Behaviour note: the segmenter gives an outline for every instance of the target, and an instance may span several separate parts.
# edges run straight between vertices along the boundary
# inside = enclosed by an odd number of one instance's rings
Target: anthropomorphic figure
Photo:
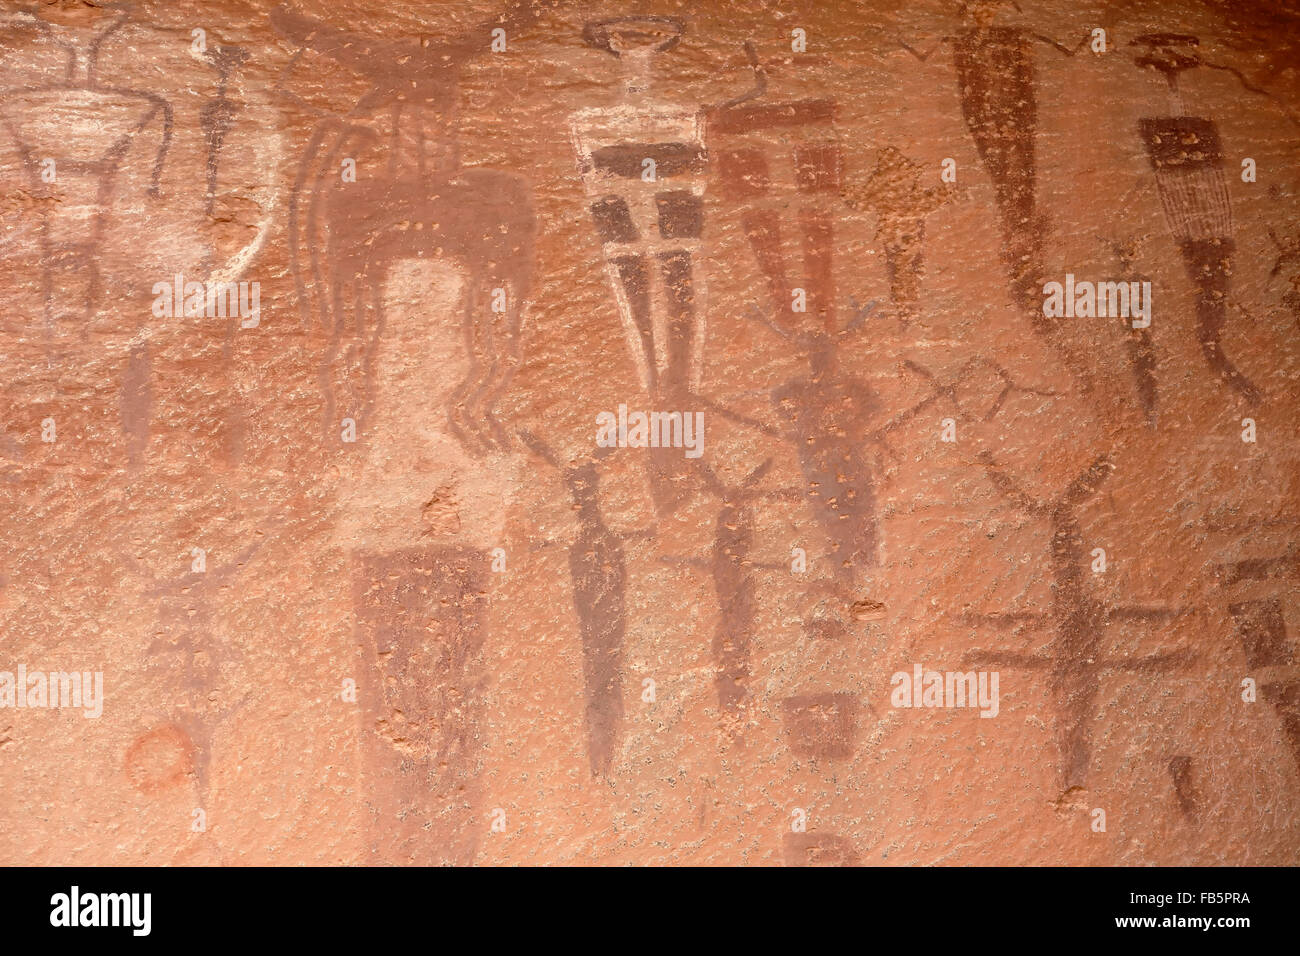
[[[67,60],[63,81],[4,91],[0,98],[0,127],[17,148],[35,200],[41,220],[39,224],[46,342],[51,363],[56,362],[55,336],[70,330],[84,333],[103,292],[99,252],[108,226],[108,212],[125,158],[137,140],[156,136],[149,191],[154,199],[160,195],[160,179],[172,137],[173,111],[168,101],[156,93],[119,86],[104,78],[98,67],[101,50],[130,18],[130,6],[118,3],[95,8],[88,23],[81,16],[64,23],[59,8],[41,5],[29,14],[43,36],[66,52]],[[69,116],[81,118],[70,136]]]
[[[333,26],[280,6],[271,13],[272,25],[285,37],[364,77],[372,86],[345,118],[323,116],[306,145],[290,204],[291,256],[304,314],[320,318],[326,343],[320,369],[327,441],[345,456],[335,540],[350,556],[360,675],[357,683],[363,721],[362,756],[371,824],[365,837],[367,861],[409,864],[470,863],[486,826],[479,809],[483,665],[481,653],[487,625],[487,583],[514,486],[513,446],[492,408],[518,360],[520,322],[531,285],[535,226],[529,188],[520,175],[461,166],[456,121],[459,73],[470,59],[489,50],[495,26],[515,32],[535,21],[543,5],[515,1],[500,17],[440,43],[426,38],[391,40]],[[344,158],[355,160],[355,179],[339,175]]]

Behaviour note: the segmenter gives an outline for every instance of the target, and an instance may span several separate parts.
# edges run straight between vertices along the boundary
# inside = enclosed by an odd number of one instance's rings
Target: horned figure
[[[1178,83],[1178,73],[1200,66],[1197,37],[1177,34],[1146,34],[1131,42],[1146,49],[1135,58],[1138,66],[1162,72],[1167,83],[1170,100],[1170,115],[1139,119],[1139,130],[1154,173],[1166,220],[1176,242],[1189,277],[1197,289],[1197,330],[1202,352],[1208,366],[1252,405],[1261,399],[1259,390],[1225,355],[1220,341],[1227,314],[1227,304],[1235,250],[1230,202],[1222,166],[1223,154],[1217,126],[1211,119],[1186,115]]]
[[[977,649],[962,656],[964,664],[986,667],[1038,669],[1047,673],[1057,716],[1056,734],[1059,772],[1063,793],[1086,784],[1092,761],[1091,723],[1100,697],[1103,677],[1112,672],[1156,674],[1191,663],[1196,658],[1185,649],[1117,659],[1103,655],[1103,636],[1108,627],[1133,622],[1159,623],[1177,618],[1187,609],[1152,606],[1113,606],[1092,598],[1083,580],[1083,526],[1078,512],[1095,496],[1114,471],[1114,464],[1104,454],[1093,461],[1054,499],[1042,502],[1031,497],[984,452],[978,456],[993,486],[1027,516],[1047,521],[1052,532],[1049,547],[1052,587],[1051,606],[1041,612],[965,616],[968,622],[1015,627],[1027,625],[1050,629],[1054,634],[1047,650],[1036,654]]]
[[[452,396],[447,413],[451,430],[476,454],[509,446],[508,436],[493,415],[493,405],[517,363],[521,313],[529,294],[535,226],[530,190],[522,178],[509,172],[461,167],[457,139],[458,79],[467,61],[489,49],[492,28],[519,30],[534,22],[547,4],[516,0],[496,19],[441,43],[428,38],[391,40],[337,28],[280,6],[271,12],[271,23],[285,38],[322,54],[366,78],[372,87],[344,117],[322,114],[309,139],[295,181],[289,208],[290,254],[304,322],[317,315],[330,340],[320,373],[326,392],[326,430],[334,431],[348,418],[362,435],[372,410],[374,346],[383,323],[383,287],[395,262],[417,259],[450,261],[466,277],[459,304],[460,332],[470,356],[468,373]],[[292,93],[284,94],[312,110]]]

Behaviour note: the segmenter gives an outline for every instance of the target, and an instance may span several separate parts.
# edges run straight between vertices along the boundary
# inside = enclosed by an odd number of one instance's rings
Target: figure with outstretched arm
[[[1012,301],[1027,315],[1032,329],[1053,347],[1084,393],[1094,391],[1093,379],[1083,358],[1042,311],[1043,244],[1047,222],[1037,206],[1036,175],[1037,98],[1035,80],[1035,47],[1042,46],[1071,57],[1087,46],[1087,34],[1074,49],[1028,29],[994,23],[1003,8],[1016,5],[1010,0],[973,0],[958,7],[964,25],[956,35],[945,37],[923,54],[899,40],[899,46],[924,63],[943,44],[951,47],[963,117],[993,186],[1002,239],[1002,258],[1008,273]]]

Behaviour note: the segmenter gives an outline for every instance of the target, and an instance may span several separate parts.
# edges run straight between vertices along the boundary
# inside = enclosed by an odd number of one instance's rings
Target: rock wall
[[[1300,536],[1300,228],[1300,8],[1291,2],[659,2],[98,1],[0,5],[0,627],[0,861],[10,864],[1281,864],[1300,854]]]

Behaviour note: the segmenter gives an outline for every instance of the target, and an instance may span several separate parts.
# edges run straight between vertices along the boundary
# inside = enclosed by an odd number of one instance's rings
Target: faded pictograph
[[[817,330],[832,334],[840,328],[835,280],[835,210],[843,177],[843,152],[835,126],[836,103],[830,98],[783,100],[768,97],[768,78],[751,43],[744,46],[755,78],[752,89],[708,110],[708,138],[710,154],[715,160],[720,198],[729,208],[739,209],[742,228],[767,287],[769,313],[773,321],[791,331],[805,332],[803,318],[810,317]],[[798,298],[799,315],[792,311]]]
[[[579,621],[582,649],[588,755],[593,775],[609,776],[623,723],[624,647],[627,620],[625,603],[628,584],[624,545],[629,538],[645,536],[641,533],[620,533],[608,527],[599,502],[600,476],[596,463],[611,450],[599,449],[593,458],[572,466],[561,462],[553,449],[533,433],[524,431],[520,437],[535,454],[560,472],[573,506],[578,529],[568,553],[573,602]]]
[[[759,497],[792,497],[790,491],[762,492],[759,484],[771,466],[770,458],[734,486],[723,483],[708,465],[696,463],[705,487],[720,502],[709,565],[720,612],[712,648],[716,669],[715,684],[721,709],[726,715],[738,712],[747,696],[751,670],[751,644],[755,631],[754,619],[757,588],[753,570],[764,567],[750,558],[755,536],[752,502]]]
[[[1294,642],[1288,636],[1284,595],[1294,594],[1294,583],[1300,576],[1300,549],[1293,546],[1280,555],[1239,560],[1218,566],[1220,584],[1233,599],[1227,607],[1237,642],[1244,653],[1248,676],[1258,688],[1259,696],[1274,708],[1281,726],[1281,731],[1300,769],[1300,672],[1296,665]]]
[[[1158,424],[1159,410],[1158,382],[1156,374],[1158,360],[1150,327],[1137,327],[1126,317],[1121,317],[1120,321],[1135,389],[1146,424],[1153,429]],[[1150,277],[1137,270],[1136,261],[1143,240],[1134,236],[1106,242],[1119,265],[1117,276],[1120,282],[1151,282]]]
[[[356,554],[353,565],[353,599],[363,656],[358,690],[367,719],[365,734],[366,806],[371,820],[365,862],[418,865],[471,864],[485,823],[479,817],[482,692],[481,655],[487,568],[483,553],[475,548],[450,546]]]
[[[842,329],[835,333],[814,330],[801,334],[784,332],[778,325],[771,326],[807,357],[808,372],[773,389],[769,397],[783,428],[778,432],[796,451],[805,480],[808,504],[829,544],[830,576],[838,584],[841,598],[849,599],[854,585],[862,579],[864,571],[875,566],[879,558],[879,518],[876,500],[876,476],[866,450],[878,437],[870,427],[882,404],[871,388],[845,365],[839,354],[870,314],[874,304],[869,303]]]
[[[162,792],[192,776],[199,807],[209,807],[212,782],[210,772],[212,754],[223,725],[253,693],[252,688],[237,692],[238,683],[230,679],[231,669],[240,667],[242,654],[236,643],[221,638],[217,626],[220,603],[263,545],[259,541],[227,557],[197,549],[183,558],[190,570],[172,577],[158,574],[132,555],[125,555],[123,564],[146,584],[141,597],[156,606],[155,636],[147,650],[150,672],[157,676],[156,685],[172,689],[165,698],[176,702],[166,721],[142,734],[127,752],[126,771],[133,784],[146,795]]]
[[[1177,801],[1181,812],[1186,819],[1192,822],[1196,821],[1202,801],[1196,776],[1196,771],[1192,756],[1187,755],[1176,755],[1169,760],[1168,768]]]
[[[664,555],[663,560],[707,569],[711,577],[718,608],[718,620],[711,648],[715,671],[714,683],[724,723],[735,738],[740,735],[745,705],[750,701],[751,651],[755,628],[756,603],[759,587],[754,571],[786,571],[785,565],[753,561],[751,556],[755,543],[755,503],[764,499],[798,500],[798,489],[765,490],[761,483],[771,468],[773,459],[768,459],[735,484],[727,484],[707,465],[698,461],[694,463],[697,478],[704,491],[719,504],[709,556],[706,560],[674,558]]]
[[[1154,174],[1166,221],[1196,292],[1197,336],[1205,362],[1220,379],[1253,405],[1261,400],[1261,392],[1225,354],[1221,341],[1227,318],[1234,257],[1236,253],[1231,205],[1223,168],[1223,149],[1217,124],[1209,118],[1188,115],[1179,86],[1179,73],[1201,66],[1196,36],[1173,34],[1145,34],[1131,42],[1142,48],[1135,59],[1138,66],[1160,72],[1166,80],[1170,103],[1168,115],[1140,119],[1139,132]]]
[[[1281,302],[1295,320],[1297,327],[1300,327],[1300,235],[1279,237],[1271,228],[1268,235],[1279,253],[1270,271],[1269,284],[1285,271],[1288,273],[1286,280],[1288,287],[1281,295]]]
[[[678,46],[686,25],[673,17],[622,17],[586,23],[582,36],[587,45],[617,57],[623,71],[623,86],[619,104],[580,110],[570,118],[570,130],[589,210],[601,243],[604,266],[642,388],[662,407],[674,408],[701,384],[705,334],[704,281],[696,267],[704,224],[705,151],[702,113],[698,110],[658,99],[650,90],[653,58]],[[652,449],[649,455],[649,475],[655,502],[661,513],[672,509],[684,498],[680,456],[669,449]]]
[[[63,20],[59,9],[39,6],[28,14],[46,42],[59,46],[67,57],[62,81],[6,91],[0,97],[0,126],[18,151],[39,216],[38,239],[41,254],[44,327],[49,361],[55,362],[55,335],[70,330],[84,334],[102,293],[100,250],[109,221],[108,208],[118,184],[122,167],[135,141],[147,139],[153,151],[149,192],[156,200],[173,133],[173,108],[163,96],[148,90],[118,86],[98,70],[101,48],[115,38],[132,13],[129,5],[119,4],[95,9],[90,16]],[[50,160],[54,163],[54,181],[47,181]]]
[[[1257,674],[1262,695],[1276,710],[1284,735],[1297,762],[1300,767],[1300,676],[1296,672],[1293,647],[1289,640],[1280,602],[1276,597],[1259,600],[1237,602],[1229,606],[1239,640],[1246,654],[1248,667]]]
[[[215,95],[200,108],[200,121],[206,143],[206,183],[205,212],[209,217],[215,214],[220,160],[222,149],[235,121],[240,106],[229,96],[228,89],[232,77],[249,58],[249,52],[237,46],[219,44],[205,52],[206,62],[218,73],[218,86]]]
[[[842,194],[845,205],[855,211],[875,215],[877,223],[875,241],[884,250],[889,281],[891,305],[904,326],[917,318],[924,262],[925,222],[929,215],[951,201],[956,188],[948,184],[923,186],[921,167],[893,146],[879,149],[875,165],[864,178],[844,183]]]
[[[204,145],[204,212],[211,235],[210,246],[201,270],[209,286],[240,281],[264,250],[273,229],[281,228],[283,216],[282,176],[266,177],[249,172],[249,158],[257,171],[280,163],[285,153],[284,134],[266,91],[259,84],[243,82],[243,70],[253,56],[249,50],[225,42],[212,32],[205,50],[196,57],[216,75],[216,88],[199,109],[199,125]],[[252,236],[236,231],[233,243],[221,234],[229,222],[246,226]],[[228,356],[237,324],[232,319],[225,327],[224,358]],[[232,148],[232,134],[240,134]]]
[[[135,11],[129,2],[71,10],[40,4],[18,18],[35,30],[37,41],[60,49],[67,61],[59,82],[6,89],[0,112],[0,130],[16,149],[39,222],[36,235],[41,253],[46,340],[52,350],[55,336],[71,332],[82,335],[104,296],[103,251],[107,231],[113,227],[113,211],[124,176],[141,157],[147,164],[148,196],[159,216],[176,212],[176,198],[162,196],[162,176],[175,162],[177,140],[198,132],[205,144],[207,179],[203,216],[216,218],[217,180],[222,150],[243,112],[251,123],[265,123],[267,115],[230,93],[229,86],[248,56],[247,50],[216,42],[199,58],[217,73],[216,92],[200,108],[199,131],[177,129],[169,91],[140,88],[120,81],[100,63],[107,47],[120,59],[131,40],[124,36]],[[247,189],[247,199],[258,208],[250,238],[229,251],[213,240],[203,263],[194,263],[194,278],[210,283],[236,282],[262,248],[278,211],[278,187],[269,180]],[[279,156],[280,133],[271,127],[251,141],[251,159],[267,166]],[[211,232],[211,222],[176,227],[178,235]]]
[[[175,723],[166,723],[152,728],[138,735],[127,749],[123,759],[124,772],[131,784],[142,794],[152,797],[166,792],[183,784],[196,773],[195,745],[183,728]]]
[[[860,857],[850,839],[839,834],[823,833],[791,832],[783,836],[783,863],[788,867],[816,866],[833,867],[845,867],[860,866]]]
[[[385,324],[382,288],[395,263],[413,259],[453,261],[465,278],[456,311],[456,332],[470,356],[464,379],[454,389],[442,414],[452,432],[477,454],[509,447],[509,438],[495,416],[495,403],[517,364],[522,311],[531,287],[535,223],[529,185],[519,174],[462,165],[458,140],[459,75],[469,60],[489,52],[492,28],[519,31],[536,20],[541,6],[516,1],[497,18],[447,40],[389,39],[339,28],[280,6],[270,13],[274,29],[301,47],[280,81],[286,98],[320,117],[306,145],[290,196],[288,222],[291,263],[304,320],[317,319],[329,343],[319,372],[326,391],[325,432],[334,436],[350,420],[360,436],[366,432],[373,409],[376,340]],[[372,86],[345,116],[315,108],[291,91],[292,73],[308,49],[365,78]]]
[[[1045,612],[1034,611],[965,616],[968,623],[1015,629],[1050,629],[1053,635],[1046,652],[1032,653],[980,650],[964,654],[963,664],[979,667],[1046,671],[1055,711],[1059,777],[1063,794],[1086,786],[1092,763],[1092,736],[1090,727],[1102,688],[1102,679],[1107,672],[1156,674],[1194,662],[1194,655],[1182,649],[1139,657],[1103,657],[1103,639],[1108,626],[1136,622],[1155,623],[1171,621],[1185,612],[1179,609],[1141,606],[1109,606],[1090,596],[1084,581],[1087,564],[1078,510],[1093,498],[1115,469],[1105,455],[1096,459],[1051,502],[1036,502],[996,465],[989,453],[980,454],[993,486],[1027,516],[1047,521],[1050,530],[1051,608]]]
[[[1082,390],[1090,393],[1095,386],[1086,362],[1058,327],[1042,313],[1042,278],[1047,219],[1039,207],[1037,195],[1037,152],[1038,108],[1035,55],[1040,46],[1071,57],[1084,47],[1088,37],[1072,49],[1029,28],[996,24],[999,14],[1015,5],[1009,0],[971,0],[960,5],[962,28],[923,54],[904,43],[903,48],[924,63],[944,43],[951,47],[963,117],[993,187],[1002,241],[1002,259],[1009,278],[1012,301],[1028,315],[1032,328],[1055,350]]]
[[[156,34],[146,22],[137,22],[134,4],[37,5],[13,18],[34,58],[56,56],[65,61],[57,79],[45,78],[25,87],[12,80],[0,101],[0,145],[16,157],[26,209],[17,232],[0,244],[36,247],[43,318],[29,318],[64,395],[86,366],[81,348],[103,329],[102,319],[114,312],[111,328],[131,335],[118,399],[128,474],[135,475],[149,462],[152,380],[169,358],[158,340],[188,333],[180,321],[164,327],[155,319],[184,317],[180,301],[165,317],[142,301],[122,310],[124,287],[130,296],[180,272],[210,288],[239,281],[260,252],[278,216],[279,177],[266,176],[249,183],[249,167],[273,167],[280,153],[280,135],[256,90],[230,89],[248,53],[216,39],[195,67],[185,62],[189,42],[164,48],[189,89],[202,84],[208,66],[217,72],[216,91],[199,110],[198,129],[175,124],[176,86],[123,77],[133,71],[127,60],[133,47]],[[231,389],[233,339],[240,320],[232,313],[225,326],[221,360],[205,371],[205,381],[215,385],[223,411],[221,427],[231,437],[220,464],[237,462],[241,408]],[[222,151],[234,133],[239,145],[230,192],[240,217],[218,205],[218,172]],[[185,189],[164,188],[164,173],[170,183],[189,173],[198,178],[205,164],[208,172],[206,196],[197,202]],[[123,227],[147,221],[141,254],[128,260],[121,256]],[[102,346],[98,356],[116,362],[116,349]],[[207,327],[190,325],[205,336]]]
[[[290,203],[291,257],[304,317],[319,320],[326,344],[319,377],[326,409],[326,440],[342,450],[357,448],[340,492],[336,542],[350,553],[363,721],[362,759],[371,824],[366,837],[369,861],[399,863],[469,863],[487,823],[479,818],[483,663],[490,553],[501,544],[518,462],[493,406],[519,359],[520,326],[531,283],[535,226],[529,186],[515,174],[461,165],[456,112],[460,71],[471,58],[488,52],[496,26],[514,33],[536,20],[540,7],[513,2],[500,16],[444,41],[392,40],[339,28],[280,7],[271,13],[275,29],[302,47],[281,80],[284,95],[300,101],[290,90],[292,72],[309,49],[364,77],[371,87],[346,117],[322,116],[305,145]],[[355,177],[340,175],[345,159],[354,161]]]
[[[126,441],[128,474],[134,474],[143,466],[150,439],[150,422],[153,408],[152,365],[150,352],[147,342],[141,342],[131,348],[123,378],[119,406],[122,431]]]
[[[782,700],[782,715],[792,751],[798,756],[816,760],[842,760],[852,757],[862,705],[856,696],[845,693],[828,693],[824,694],[790,696]]]

